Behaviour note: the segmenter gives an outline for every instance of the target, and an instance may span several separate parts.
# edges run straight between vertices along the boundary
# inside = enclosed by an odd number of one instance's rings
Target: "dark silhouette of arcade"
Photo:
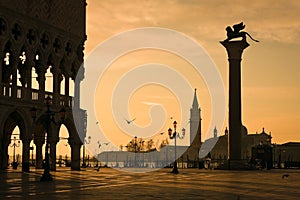
[[[0,0],[0,7],[0,119],[0,168],[5,170],[8,166],[8,147],[11,142],[11,134],[15,127],[19,127],[22,146],[22,171],[29,171],[30,143],[33,139],[35,146],[36,168],[42,168],[43,157],[42,152],[42,146],[45,142],[45,135],[47,134],[48,141],[50,148],[50,158],[51,170],[56,170],[56,146],[59,140],[59,133],[60,127],[55,124],[49,124],[48,133],[46,133],[47,120],[45,98],[49,96],[54,100],[49,110],[54,113],[58,112],[63,106],[67,112],[63,123],[66,127],[69,135],[68,142],[71,148],[71,169],[80,170],[80,150],[82,143],[78,133],[83,137],[85,136],[86,111],[81,109],[79,100],[80,92],[79,82],[74,84],[74,98],[70,95],[71,83],[78,74],[83,80],[83,71],[79,71],[80,66],[83,62],[83,51],[86,38],[85,27],[85,16],[86,2],[81,0],[67,1],[36,1]],[[77,112],[76,117],[83,119],[81,127],[76,129],[72,113],[72,108]],[[32,118],[30,111],[34,107],[37,112],[36,120]],[[59,116],[55,113],[54,118],[59,121]],[[34,89],[34,84],[39,86]],[[51,73],[50,77],[46,73]]]

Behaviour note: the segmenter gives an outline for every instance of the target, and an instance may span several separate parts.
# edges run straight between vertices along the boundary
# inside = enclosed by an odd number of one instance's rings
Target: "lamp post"
[[[91,136],[89,136],[87,137],[89,138],[84,140],[83,149],[83,160],[82,167],[86,167],[85,158],[85,144],[89,144],[91,139]]]
[[[17,143],[16,140],[17,140],[15,136],[14,136],[13,140],[13,144],[10,146],[13,147],[13,162],[12,163],[13,169],[17,169],[18,163],[17,161],[16,163],[15,154],[15,148],[20,146],[20,142],[19,139]]]
[[[174,132],[172,133],[173,130],[170,127],[168,130],[169,137],[170,139],[174,139],[174,149],[175,155],[174,160],[174,164],[173,168],[172,173],[178,174],[179,173],[177,165],[176,152],[176,142],[177,138],[182,139],[183,139],[185,135],[185,131],[184,127],[182,130],[182,134],[181,134],[178,132],[176,132],[177,124],[177,122],[175,121],[173,122]]]
[[[46,102],[47,109],[46,114],[46,135],[47,133],[45,140],[46,140],[45,149],[45,159],[44,172],[40,180],[41,181],[52,181],[53,179],[51,174],[50,173],[49,151],[50,147],[49,140],[49,128],[51,123],[53,123],[56,125],[60,126],[63,122],[65,118],[66,111],[63,106],[59,112],[61,121],[56,122],[54,118],[54,116],[56,112],[50,110],[50,106],[52,105],[52,98],[49,96],[47,96],[45,100]],[[36,109],[32,107],[31,112],[32,117],[35,121],[36,115]]]

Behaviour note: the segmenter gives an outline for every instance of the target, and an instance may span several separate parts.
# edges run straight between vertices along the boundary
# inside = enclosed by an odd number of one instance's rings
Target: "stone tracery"
[[[8,128],[7,120],[15,120],[32,121],[29,111],[32,106],[37,107],[39,115],[36,122],[28,124],[22,131],[26,133],[22,138],[23,143],[28,140],[32,140],[31,133],[43,135],[46,132],[42,122],[45,111],[44,100],[47,95],[53,97],[53,107],[54,111],[58,110],[61,105],[67,107],[68,117],[68,126],[70,141],[74,142],[74,148],[80,148],[82,142],[80,140],[72,118],[72,105],[76,105],[83,117],[87,114],[79,108],[79,96],[71,97],[69,92],[70,78],[74,80],[83,61],[83,46],[86,38],[85,31],[85,1],[75,1],[69,2],[53,1],[46,3],[43,0],[41,4],[35,0],[29,1],[27,3],[11,0],[5,0],[0,2],[0,108],[6,115],[0,114],[0,130],[4,130]],[[6,152],[6,143],[2,142],[6,138],[5,131],[0,132],[0,155]],[[79,169],[79,149],[71,149],[76,152],[73,156],[72,169]],[[27,166],[29,162],[29,149],[23,149],[24,154],[22,162],[24,171],[28,171]],[[48,77],[45,75],[49,67],[52,79],[52,92],[46,91],[46,81]],[[43,141],[37,138],[33,138],[37,148],[37,159],[41,159],[41,145]],[[5,156],[0,158],[0,168],[7,168],[7,159]],[[33,88],[34,79],[36,79],[38,84],[38,89]],[[61,87],[65,87],[65,93],[61,96]],[[38,160],[36,167],[40,168],[41,160]],[[10,113],[20,112],[24,114],[10,115]],[[55,134],[58,138],[58,130],[53,129]],[[51,150],[55,152],[55,145],[53,144]],[[61,86],[63,76],[65,85]],[[23,148],[29,148],[28,144],[23,146]],[[78,51],[74,51],[74,47],[78,47]],[[69,22],[74,19],[77,23]],[[8,123],[13,127],[14,123]],[[51,157],[56,156],[52,152]],[[57,138],[52,141],[59,141]],[[55,169],[54,165],[51,169]],[[36,76],[33,75],[35,71]],[[14,130],[10,128],[7,130]]]

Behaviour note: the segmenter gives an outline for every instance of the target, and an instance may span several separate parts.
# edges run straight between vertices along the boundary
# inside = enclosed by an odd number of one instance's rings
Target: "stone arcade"
[[[80,92],[80,83],[74,83],[74,99],[70,94],[71,81],[74,81],[78,73],[83,78],[83,72],[78,70],[82,64],[84,55],[83,51],[86,38],[85,27],[85,18],[86,2],[82,0],[70,1],[40,1],[32,0],[28,1],[6,0],[0,0],[0,7],[0,118],[0,168],[5,170],[8,166],[8,147],[11,142],[11,136],[15,127],[18,126],[20,131],[20,138],[22,145],[22,171],[29,171],[30,143],[33,139],[35,146],[36,162],[35,164],[36,168],[42,168],[43,155],[42,154],[42,145],[45,144],[46,126],[46,111],[45,98],[49,95],[53,100],[50,110],[57,113],[63,106],[66,110],[66,117],[63,123],[66,127],[68,131],[68,142],[71,148],[71,169],[80,170],[80,150],[82,143],[81,139],[85,137],[86,111],[81,109],[79,100]],[[51,123],[48,135],[50,146],[50,161],[52,170],[56,170],[56,146],[59,140],[59,136],[60,126]],[[73,118],[72,112],[72,108],[77,112],[76,117],[83,119],[79,129],[76,129]],[[37,110],[37,117],[33,121],[30,111],[34,106]],[[38,82],[38,88],[34,90],[33,85],[34,80]],[[47,71],[51,74],[51,80],[49,84],[49,77],[45,75]],[[45,90],[50,83],[51,91]],[[58,121],[59,116],[55,115]]]

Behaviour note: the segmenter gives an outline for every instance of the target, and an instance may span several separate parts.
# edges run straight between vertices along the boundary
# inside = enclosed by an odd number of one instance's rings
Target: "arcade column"
[[[74,170],[80,170],[80,150],[82,143],[80,140],[77,140],[73,138],[69,138],[68,143],[70,144],[71,150],[71,169]]]
[[[229,169],[239,169],[244,168],[244,165],[241,154],[241,144],[242,140],[241,139],[242,135],[241,130],[242,130],[241,107],[241,61],[243,50],[247,48],[249,45],[245,40],[239,41],[225,41],[220,42],[227,50],[229,65],[229,124],[228,147],[228,159]]]

